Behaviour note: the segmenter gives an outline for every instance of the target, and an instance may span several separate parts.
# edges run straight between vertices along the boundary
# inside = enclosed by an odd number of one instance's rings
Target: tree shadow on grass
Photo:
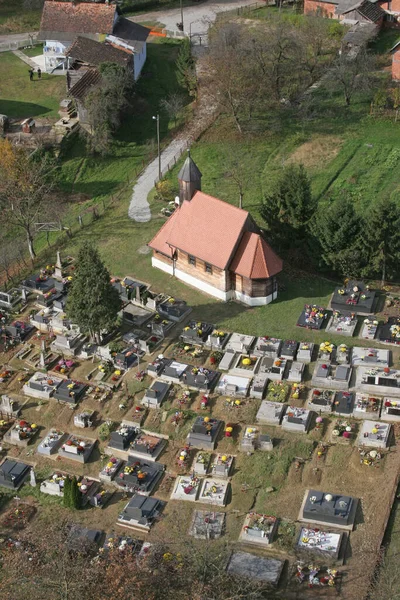
[[[0,99],[0,113],[12,118],[23,118],[43,116],[53,111],[49,108],[38,104],[27,102],[23,102],[5,99]]]

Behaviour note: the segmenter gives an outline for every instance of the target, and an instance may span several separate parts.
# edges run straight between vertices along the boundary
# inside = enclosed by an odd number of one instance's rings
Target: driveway
[[[184,31],[189,34],[190,31],[192,35],[201,36],[206,34],[210,24],[214,21],[217,13],[253,4],[255,4],[255,0],[222,0],[218,2],[211,0],[205,2],[197,3],[183,8]],[[158,21],[164,24],[166,29],[176,32],[178,31],[176,24],[181,21],[181,16],[180,7],[172,9],[155,11],[128,18],[135,22]]]

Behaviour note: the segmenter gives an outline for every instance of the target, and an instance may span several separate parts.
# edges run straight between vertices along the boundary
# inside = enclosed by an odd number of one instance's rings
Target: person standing
[[[30,81],[33,81],[34,73],[34,71],[32,67],[29,71],[29,75]]]
[[[41,79],[41,75],[42,73],[40,67],[37,69],[38,78],[39,80]]]

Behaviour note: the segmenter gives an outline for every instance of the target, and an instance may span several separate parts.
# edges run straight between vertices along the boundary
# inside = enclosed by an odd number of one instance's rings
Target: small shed
[[[29,134],[34,132],[35,130],[35,123],[34,119],[30,118],[28,118],[23,121],[22,121],[21,125],[23,133],[25,133]]]

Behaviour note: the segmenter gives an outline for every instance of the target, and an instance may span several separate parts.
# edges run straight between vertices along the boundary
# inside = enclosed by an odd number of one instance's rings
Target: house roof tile
[[[113,31],[113,35],[123,40],[128,43],[135,45],[136,42],[145,42],[150,34],[150,29],[139,24],[133,22],[125,18],[120,17],[114,27]]]
[[[98,66],[104,62],[110,62],[119,64],[123,66],[127,65],[132,59],[132,53],[110,44],[98,42],[89,38],[78,36],[74,43],[70,47],[66,53],[67,56],[77,61],[84,62],[94,66]]]
[[[283,263],[262,236],[258,234],[246,231],[243,235],[239,246],[234,256],[230,266],[230,270],[249,279],[266,279],[275,275],[282,271]]]
[[[70,89],[68,93],[71,97],[81,100],[86,96],[92,86],[99,84],[101,80],[101,75],[97,69],[88,69],[83,75]]]
[[[103,34],[112,33],[116,8],[114,4],[103,4],[91,2],[65,2],[53,0],[46,0],[43,9],[40,28],[41,32],[59,32],[81,34]],[[38,39],[44,39],[40,32]]]
[[[165,252],[166,247],[179,249],[219,268],[223,269],[227,268],[239,241],[248,217],[248,212],[202,192],[198,190],[190,201],[184,201],[148,245],[154,249],[171,256],[171,251]]]

